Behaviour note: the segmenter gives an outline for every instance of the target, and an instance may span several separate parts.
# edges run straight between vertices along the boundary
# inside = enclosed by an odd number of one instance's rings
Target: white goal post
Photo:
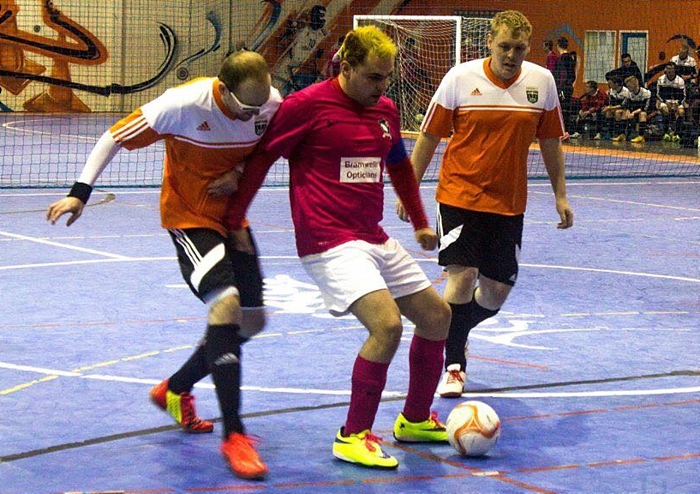
[[[352,28],[372,24],[376,25],[389,35],[398,47],[398,52],[394,77],[387,91],[387,96],[393,100],[399,109],[401,117],[401,126],[403,131],[417,131],[433,95],[446,72],[462,60],[462,16],[412,16],[390,15],[354,15]]]

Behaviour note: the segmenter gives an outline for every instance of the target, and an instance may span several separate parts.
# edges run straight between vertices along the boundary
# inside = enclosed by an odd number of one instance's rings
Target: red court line
[[[199,316],[195,317],[179,317],[167,319],[155,319],[133,320],[117,321],[119,322],[109,321],[81,322],[65,322],[23,325],[0,325],[0,330],[11,329],[39,329],[58,328],[81,327],[110,326],[124,325],[159,324],[176,322],[191,321],[206,320],[206,316]]]
[[[508,365],[524,367],[543,370],[550,370],[550,367],[541,365],[527,363],[509,360],[498,359],[492,358],[482,357],[470,354],[468,359],[474,359],[483,361],[488,362]]]
[[[680,461],[700,458],[700,453],[688,453],[684,454],[665,457],[656,457],[647,459],[641,458],[631,458],[627,459],[611,460],[603,462],[598,462],[564,465],[554,465],[547,467],[530,468],[516,469],[515,472],[528,474],[531,473],[550,472],[568,469],[589,468],[611,467],[658,462],[671,461]]]
[[[700,404],[700,399],[695,399],[691,400],[687,400],[634,406],[621,406],[617,407],[575,411],[536,415],[517,417],[501,418],[501,422],[519,421],[524,420],[550,418],[557,417],[566,417],[574,415],[592,414],[613,412],[622,411],[630,411],[637,410],[658,408],[676,406],[693,405]]]
[[[516,485],[527,491],[543,494],[556,494],[553,492],[534,485],[529,484],[506,477],[502,471],[492,472],[478,468],[471,467],[460,462],[447,459],[430,453],[426,453],[409,446],[395,442],[384,444],[414,455],[443,464],[445,464],[468,471],[471,476],[492,478],[497,481]],[[436,480],[445,476],[440,475],[436,476],[426,476],[426,479],[431,479]]]

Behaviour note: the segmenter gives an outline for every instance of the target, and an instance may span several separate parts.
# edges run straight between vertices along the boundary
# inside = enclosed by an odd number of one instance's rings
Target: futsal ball
[[[466,401],[456,406],[450,413],[446,422],[446,426],[449,442],[460,455],[470,457],[482,456],[489,452],[495,445],[500,437],[501,429],[500,419],[494,409],[485,403],[478,401]]]
[[[420,113],[418,113],[414,115],[415,122],[419,124],[421,124],[424,118],[424,115]]]

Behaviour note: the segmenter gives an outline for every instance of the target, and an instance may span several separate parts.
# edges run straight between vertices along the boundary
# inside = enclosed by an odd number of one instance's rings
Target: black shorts
[[[192,291],[201,300],[206,301],[208,295],[229,287],[236,287],[239,292],[241,306],[252,308],[263,307],[263,278],[259,263],[257,246],[253,255],[234,249],[231,242],[215,230],[202,228],[192,229],[172,229],[168,230],[175,245],[182,275]],[[252,232],[248,228],[249,233],[254,242]]]
[[[519,258],[522,240],[524,215],[510,216],[466,210],[438,203],[437,231],[439,238],[439,251],[438,258],[440,266],[458,265],[478,268],[480,274],[499,282],[513,286],[517,280]]]

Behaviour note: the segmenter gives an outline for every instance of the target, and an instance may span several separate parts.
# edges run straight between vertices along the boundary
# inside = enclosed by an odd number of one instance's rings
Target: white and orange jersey
[[[535,64],[525,61],[518,75],[506,82],[496,77],[489,67],[490,58],[469,61],[452,68],[444,77],[431,102],[421,128],[424,133],[442,137],[452,136],[444,153],[436,195],[437,202],[465,209],[508,215],[521,214],[525,212],[527,193],[527,165],[529,150],[535,136],[539,139],[557,138],[565,132],[554,79],[550,71]]]
[[[200,78],[166,91],[159,97],[147,103],[113,125],[110,129],[113,139],[121,146],[129,150],[142,148],[162,139],[165,143],[164,168],[160,204],[162,226],[167,229],[210,228],[226,235],[223,219],[228,200],[227,196],[213,197],[207,193],[208,184],[242,163],[245,158],[250,155],[280,105],[282,98],[276,88],[271,88],[271,97],[263,106],[259,114],[247,121],[242,121],[225,106],[217,89],[218,78]]]

